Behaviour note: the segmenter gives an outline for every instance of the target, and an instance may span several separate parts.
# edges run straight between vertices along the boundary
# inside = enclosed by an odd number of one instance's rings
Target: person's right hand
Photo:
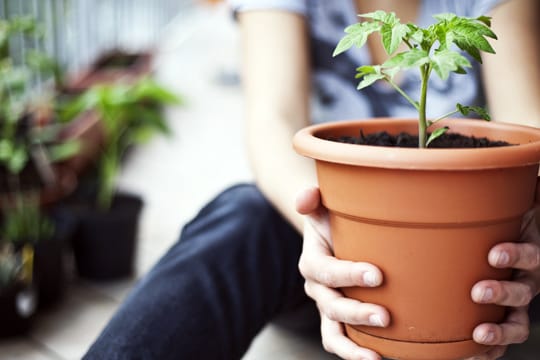
[[[376,352],[359,346],[345,336],[343,324],[379,326],[387,326],[390,321],[390,316],[386,309],[378,305],[365,303],[345,297],[338,289],[342,287],[356,286],[371,287],[379,286],[382,282],[382,272],[372,264],[339,260],[334,257],[332,241],[330,235],[327,210],[322,206],[319,189],[313,188],[304,191],[297,197],[296,210],[305,216],[303,251],[299,263],[299,268],[302,275],[305,279],[305,292],[316,302],[321,318],[321,332],[324,349],[344,359],[359,360],[380,360],[381,358]]]

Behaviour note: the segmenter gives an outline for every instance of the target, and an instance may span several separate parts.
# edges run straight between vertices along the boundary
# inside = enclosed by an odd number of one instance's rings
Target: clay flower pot
[[[107,84],[119,82],[130,83],[134,82],[142,77],[147,76],[152,73],[152,68],[154,60],[154,52],[152,49],[136,52],[130,52],[120,49],[114,49],[100,55],[88,68],[77,73],[71,75],[63,86],[63,90],[67,93],[80,93],[95,85],[102,84]]]
[[[533,206],[540,158],[540,129],[465,119],[454,119],[441,122],[439,126],[448,125],[452,132],[506,141],[516,146],[474,149],[419,149],[354,145],[325,140],[330,137],[358,136],[360,129],[366,134],[383,131],[395,134],[402,132],[417,133],[417,121],[404,119],[376,119],[372,120],[339,122],[312,126],[299,131],[294,138],[294,147],[298,153],[315,159],[323,205],[329,209],[331,231],[335,254],[338,258],[375,264],[384,274],[384,284],[378,288],[343,288],[346,296],[387,307],[391,316],[391,324],[386,328],[346,326],[348,337],[361,345],[370,348],[389,358],[416,360],[445,360],[466,358],[487,351],[488,347],[477,344],[472,339],[473,329],[482,322],[501,322],[505,315],[505,308],[493,305],[480,305],[471,301],[471,290],[476,281],[488,279],[509,279],[511,271],[491,268],[487,260],[488,251],[497,243],[518,240],[522,215]]]

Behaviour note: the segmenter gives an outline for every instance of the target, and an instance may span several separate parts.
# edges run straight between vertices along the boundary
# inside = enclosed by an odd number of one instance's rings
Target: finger
[[[489,349],[486,353],[474,356],[475,357],[468,358],[464,360],[493,360],[498,359],[502,356],[503,356],[507,349],[507,346],[493,346],[493,347]]]
[[[299,265],[299,269],[304,278],[312,280],[325,286],[331,288],[337,288],[354,286],[371,287],[379,286],[382,282],[382,274],[378,268],[368,263],[339,260],[331,256],[326,255],[316,256],[315,255],[307,256],[303,254],[300,259]]]
[[[506,346],[494,346],[485,354],[486,358],[484,359],[489,360],[495,360],[501,358],[505,353],[508,347]]]
[[[325,316],[331,320],[352,325],[366,325],[371,326],[384,327],[389,325],[390,317],[387,311],[381,306],[362,302],[352,299],[344,297],[341,293],[335,290],[327,288],[319,284],[311,282],[305,282],[305,290],[306,294],[315,300],[319,309]]]
[[[527,238],[531,235],[534,237],[536,237],[538,233],[537,219],[537,215],[540,208],[537,205],[528,211],[523,217],[521,226],[522,238]]]
[[[323,346],[326,351],[337,355],[343,359],[350,360],[380,360],[381,358],[378,354],[371,350],[360,347],[344,335],[343,325],[329,319],[323,314],[321,314],[321,331]]]
[[[501,243],[492,248],[488,256],[489,263],[493,266],[499,268],[514,268],[516,269],[532,271],[540,269],[540,246],[532,243]]]
[[[319,188],[317,187],[313,187],[301,191],[297,196],[296,201],[296,210],[301,214],[306,215],[311,213],[317,210],[321,204]]]
[[[323,235],[317,232],[311,227],[307,226],[305,230],[305,234],[304,247],[299,262],[299,269],[304,278],[313,280],[332,288],[336,288],[350,286],[361,286],[370,287],[379,286],[382,282],[382,274],[378,268],[368,263],[340,260],[334,257],[330,248],[323,238]]]
[[[508,316],[505,322],[501,324],[484,323],[476,327],[473,332],[473,339],[480,344],[491,345],[502,345],[517,344],[525,342],[529,335],[529,320],[527,312],[525,308],[520,308],[512,311]]]
[[[489,280],[481,281],[475,284],[471,292],[472,300],[478,303],[487,303],[500,305],[504,306],[519,307],[528,305],[532,299],[536,291],[532,282],[525,279],[517,280],[513,281],[503,281]]]
[[[313,246],[315,251],[320,251],[322,245],[322,250],[332,253],[333,244],[332,246],[330,229],[327,210],[321,207],[316,211],[305,216],[304,227],[304,239],[307,240],[311,239],[315,241],[304,241],[304,250],[310,250],[310,246]]]

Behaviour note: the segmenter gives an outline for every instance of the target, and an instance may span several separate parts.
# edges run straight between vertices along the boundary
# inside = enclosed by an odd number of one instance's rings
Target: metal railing
[[[10,53],[15,62],[21,62],[27,49],[36,49],[45,52],[56,59],[67,71],[75,71],[89,64],[102,52],[116,48],[134,51],[153,47],[158,40],[163,29],[181,12],[192,7],[197,0],[0,0],[0,18],[8,18],[19,15],[29,15],[35,17],[44,27],[46,36],[42,39],[17,36],[10,43]]]

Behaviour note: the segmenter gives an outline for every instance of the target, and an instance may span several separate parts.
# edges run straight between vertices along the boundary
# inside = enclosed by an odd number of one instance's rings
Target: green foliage
[[[6,168],[12,176],[16,176],[21,172],[30,160],[32,149],[47,143],[42,136],[34,137],[41,131],[51,134],[50,130],[40,126],[39,131],[31,131],[33,127],[31,116],[28,115],[34,105],[29,94],[29,89],[32,79],[39,75],[43,78],[53,76],[57,81],[61,76],[59,67],[53,59],[38,51],[27,49],[23,64],[18,65],[14,64],[9,49],[9,42],[12,37],[20,34],[39,38],[43,36],[43,31],[34,18],[27,16],[22,16],[9,19],[0,19],[0,165]],[[59,151],[58,147],[62,144],[55,144],[54,152],[57,159]],[[70,144],[71,154],[72,156],[76,145]],[[61,155],[66,157],[68,153],[65,148]],[[49,137],[48,142],[52,141],[54,137]]]
[[[54,233],[54,225],[50,219],[43,215],[39,207],[39,199],[37,194],[26,194],[16,193],[12,200],[6,196],[3,197],[2,222],[0,225],[0,289],[16,281],[31,282],[32,278],[32,274],[34,251],[34,245],[41,240],[50,239]]]
[[[425,147],[433,140],[444,133],[445,129],[434,131],[428,140],[427,128],[437,121],[459,112],[465,115],[474,112],[489,121],[489,116],[483,108],[477,107],[470,107],[457,104],[455,111],[444,115],[432,121],[426,120],[426,106],[428,83],[433,71],[443,80],[447,80],[450,73],[465,74],[467,69],[472,67],[471,63],[460,51],[469,54],[472,58],[481,63],[481,52],[496,53],[487,39],[498,39],[491,29],[491,19],[485,15],[475,18],[462,17],[448,13],[435,15],[436,23],[426,28],[421,28],[414,24],[402,24],[395,14],[382,11],[377,11],[358,16],[371,20],[352,25],[345,29],[346,34],[337,45],[333,55],[336,56],[348,50],[353,46],[361,47],[365,45],[369,36],[374,33],[380,33],[383,46],[390,58],[381,65],[366,65],[358,67],[356,78],[361,79],[357,89],[363,89],[380,80],[388,82],[418,110],[419,120],[419,147]],[[420,71],[421,79],[421,96],[419,100],[414,100],[399,87],[394,81],[395,75],[401,71],[410,68],[416,68]],[[396,53],[402,44],[407,50]]]
[[[43,215],[39,207],[39,198],[34,195],[29,195],[17,194],[14,199],[14,205],[4,206],[3,213],[3,221],[0,230],[1,238],[5,241],[17,244],[28,243],[35,243],[43,239],[50,238],[54,232],[54,225],[47,217]]]
[[[84,111],[97,111],[104,125],[107,141],[101,155],[98,166],[99,180],[98,204],[102,209],[106,209],[110,206],[114,192],[114,183],[117,176],[121,157],[129,146],[147,141],[156,133],[169,134],[170,130],[162,113],[162,106],[179,104],[180,100],[177,96],[166,89],[150,78],[142,78],[134,84],[120,84],[98,85],[91,88],[85,92],[62,111],[62,118],[71,118]]]

